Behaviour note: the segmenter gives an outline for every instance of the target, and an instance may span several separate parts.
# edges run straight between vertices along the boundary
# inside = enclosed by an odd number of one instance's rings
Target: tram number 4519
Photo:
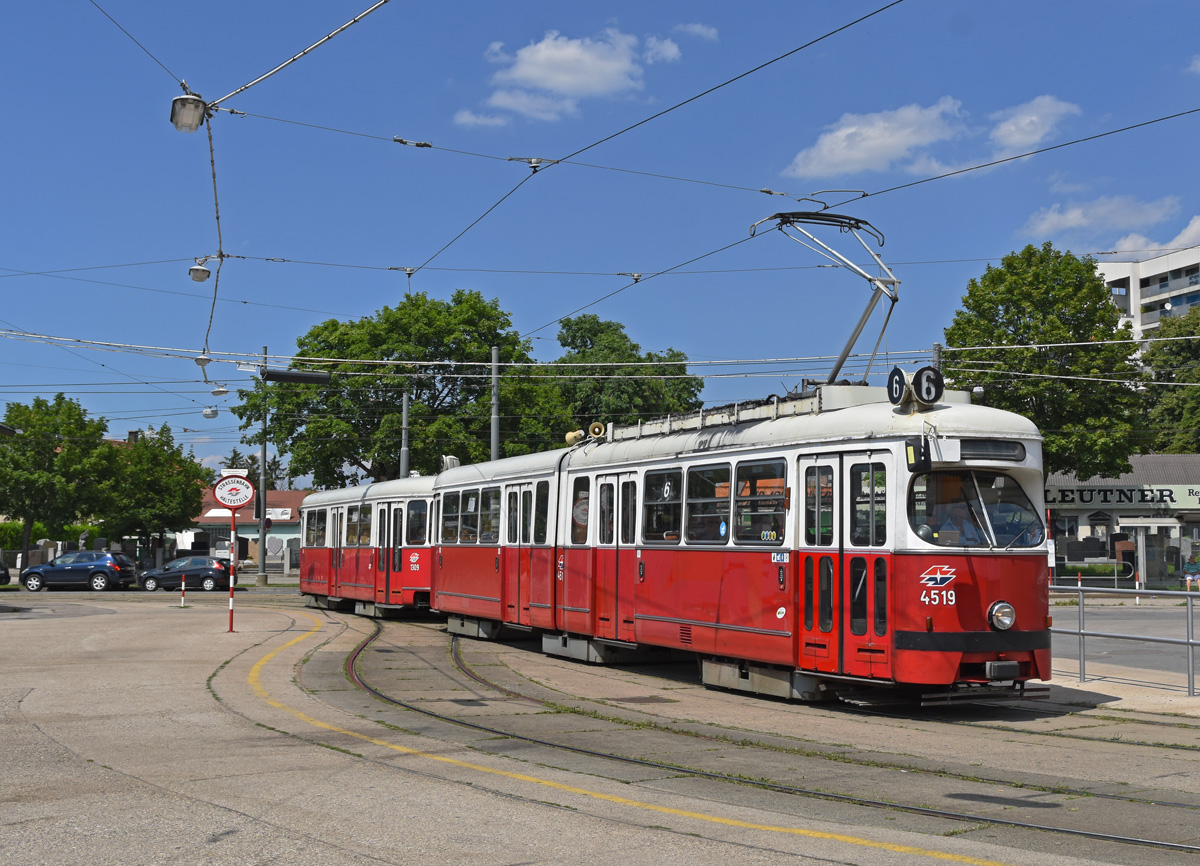
[[[938,589],[922,591],[920,599],[923,604],[935,606],[946,605],[955,605],[956,601],[956,594],[954,590]]]

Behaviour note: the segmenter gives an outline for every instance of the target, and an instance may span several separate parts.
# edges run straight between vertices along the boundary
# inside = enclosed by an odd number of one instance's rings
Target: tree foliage
[[[254,485],[257,491],[262,479],[262,474],[260,470],[261,455],[256,451],[244,454],[235,446],[230,453],[222,462],[223,467],[233,469],[244,469],[248,471],[248,478]],[[265,480],[267,490],[291,489],[291,480],[277,455],[267,458]]]
[[[982,278],[970,280],[963,304],[944,334],[950,350],[944,370],[959,388],[983,387],[985,404],[1022,414],[1035,422],[1045,438],[1045,471],[1069,471],[1081,478],[1097,476],[1111,477],[1129,470],[1128,456],[1138,448],[1140,399],[1135,389],[1141,375],[1132,357],[1130,324],[1120,324],[1119,313],[1091,258],[1056,251],[1048,241],[1040,248],[1031,245],[1004,257],[999,267],[988,267]]]
[[[501,378],[501,456],[537,451],[561,439],[566,418],[555,392],[520,365],[532,364],[528,345],[512,327],[509,315],[476,291],[457,290],[449,301],[434,300],[422,293],[408,295],[395,307],[385,307],[372,317],[350,322],[330,320],[317,325],[298,340],[298,357],[318,359],[354,359],[321,364],[333,374],[330,385],[272,383],[238,394],[243,403],[235,408],[250,443],[260,443],[265,394],[270,437],[280,452],[289,454],[288,477],[311,474],[317,487],[341,487],[366,479],[383,480],[399,477],[402,436],[402,400],[406,387],[410,392],[410,470],[432,475],[439,470],[441,455],[452,454],[469,463],[487,459],[490,453],[491,348],[496,345],[504,372]]]
[[[210,473],[175,442],[170,427],[164,424],[156,433],[142,433],[135,442],[115,444],[115,471],[105,484],[106,494],[98,514],[103,519],[103,530],[111,538],[146,537],[189,528],[200,511]]]
[[[66,525],[102,511],[106,495],[104,481],[113,477],[115,465],[114,451],[104,438],[108,423],[102,418],[90,418],[80,404],[59,393],[51,400],[38,397],[29,405],[9,403],[5,412],[4,424],[21,432],[16,435],[0,437],[0,512],[23,522],[22,549],[28,549],[34,521],[42,521],[50,532],[61,535]]]
[[[242,403],[233,410],[239,416],[247,443],[259,444],[264,407],[268,412],[268,437],[288,457],[288,479],[311,474],[316,488],[347,486],[366,479],[381,481],[400,476],[403,392],[409,388],[410,471],[431,474],[439,471],[442,455],[454,455],[467,464],[490,458],[491,402],[491,348],[498,347],[500,365],[500,456],[511,456],[563,446],[563,434],[594,420],[628,422],[697,408],[702,380],[686,375],[686,356],[674,350],[644,353],[626,334],[623,325],[587,315],[563,320],[558,341],[568,352],[558,361],[585,365],[568,371],[537,364],[530,355],[530,345],[514,330],[508,313],[475,291],[457,290],[447,302],[412,293],[394,308],[384,307],[375,316],[351,322],[325,321],[299,339],[297,356],[332,372],[330,385],[277,382],[238,392]]]
[[[584,426],[592,421],[634,423],[641,418],[651,418],[690,411],[699,407],[703,380],[687,374],[686,355],[672,348],[662,353],[646,352],[626,334],[624,325],[589,314],[561,320],[558,341],[567,350],[557,363],[583,366],[570,370],[570,377],[558,379],[564,403],[578,426]]]
[[[1200,307],[1193,307],[1183,316],[1162,318],[1153,340],[1143,352],[1142,360],[1149,367],[1152,380],[1145,395],[1149,410],[1148,449],[1168,453],[1200,453],[1200,338],[1200,328]]]

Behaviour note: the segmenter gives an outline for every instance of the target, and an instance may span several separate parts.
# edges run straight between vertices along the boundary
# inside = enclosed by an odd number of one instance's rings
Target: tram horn
[[[583,430],[569,431],[565,436],[565,440],[567,444],[572,446],[577,444],[585,438],[585,434]]]
[[[602,422],[597,421],[591,423],[588,428],[588,433],[594,438],[599,438],[605,435],[606,431],[606,427]]]

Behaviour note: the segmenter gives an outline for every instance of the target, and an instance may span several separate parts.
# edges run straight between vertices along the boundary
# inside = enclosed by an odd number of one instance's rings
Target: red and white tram
[[[434,478],[409,478],[311,494],[305,498],[302,508],[303,541],[300,557],[300,592],[330,607],[352,606],[356,613],[383,616],[390,612],[429,606],[433,557],[429,536],[429,517],[433,496]]]
[[[825,384],[799,397],[626,427],[602,428],[568,449],[451,468],[433,479],[411,479],[312,495],[306,501],[301,591],[318,599],[355,599],[359,612],[378,612],[390,604],[421,603],[420,590],[396,598],[392,581],[399,566],[407,587],[409,556],[427,577],[430,607],[447,614],[451,632],[497,638],[505,629],[539,632],[544,652],[599,662],[647,646],[695,652],[706,684],[804,700],[862,691],[863,687],[914,687],[928,695],[1024,693],[1026,680],[1050,678],[1049,577],[1039,433],[1030,421],[1010,413],[971,404],[969,393],[912,387],[897,370],[887,388]],[[400,545],[399,513],[412,529],[414,502],[429,510],[428,542]]]

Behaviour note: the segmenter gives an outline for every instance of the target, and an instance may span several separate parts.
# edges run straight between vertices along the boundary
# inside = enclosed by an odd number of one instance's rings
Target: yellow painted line
[[[1007,863],[930,849],[884,842],[848,835],[742,821],[705,813],[672,808],[569,785],[530,775],[497,769],[406,747],[324,722],[271,697],[261,683],[261,672],[266,665],[282,652],[315,634],[323,627],[319,619],[309,614],[301,614],[312,619],[315,624],[313,628],[263,657],[250,670],[247,681],[257,696],[272,707],[288,713],[303,722],[319,729],[348,736],[395,752],[434,761],[472,771],[537,785],[564,792],[637,809],[720,825],[838,842],[974,866],[1013,866]]]

